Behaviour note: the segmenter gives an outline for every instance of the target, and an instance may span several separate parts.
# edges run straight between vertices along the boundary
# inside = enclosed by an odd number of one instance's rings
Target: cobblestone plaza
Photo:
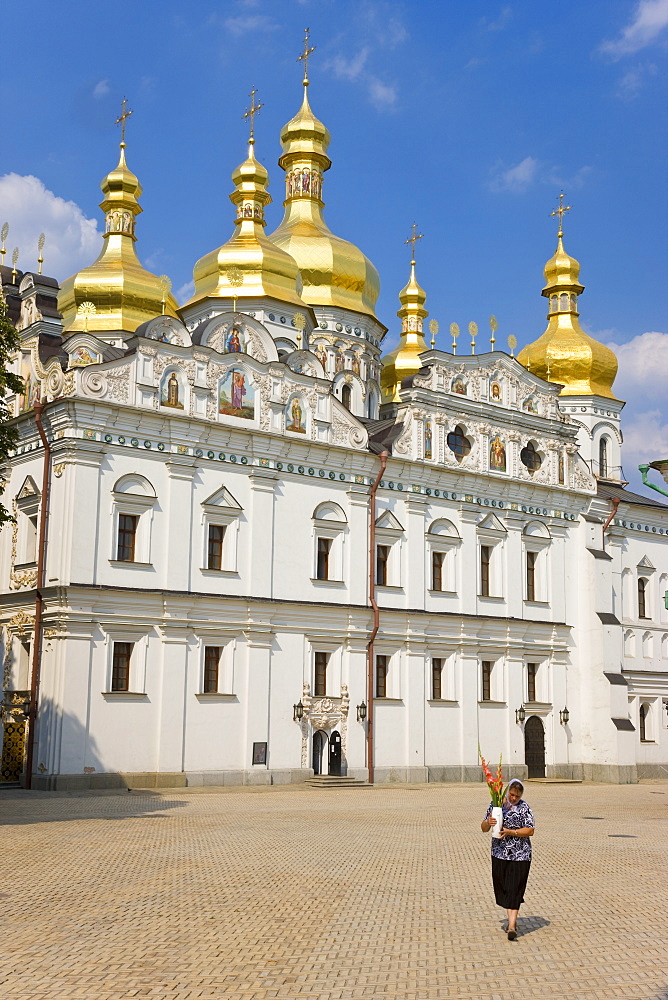
[[[646,1000],[668,997],[668,782],[624,786],[530,784],[525,795],[537,815],[533,866],[516,942],[507,942],[491,888],[488,838],[478,828],[488,802],[483,785],[382,786],[324,792],[303,787],[88,794],[1,792],[3,854],[3,940],[0,991],[3,1000],[210,1000],[299,1000],[475,998],[551,1000]]]

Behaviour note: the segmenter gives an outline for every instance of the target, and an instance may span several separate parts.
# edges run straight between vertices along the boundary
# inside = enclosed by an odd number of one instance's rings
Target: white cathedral
[[[380,285],[376,268],[353,243],[332,234],[323,217],[323,183],[330,135],[310,109],[306,76],[303,104],[281,133],[285,194],[283,222],[265,235],[268,173],[255,157],[252,130],[247,159],[233,172],[234,234],[194,265],[194,295],[179,307],[166,281],[143,268],[134,252],[141,185],[126,163],[124,140],[118,165],[102,181],[105,227],[99,259],[64,282],[3,266],[2,295],[21,338],[15,369],[26,380],[23,394],[10,400],[20,440],[4,471],[4,503],[16,517],[0,533],[1,621],[4,647],[2,779],[46,790],[287,783],[327,774],[378,782],[479,781],[478,748],[519,775],[625,782],[668,774],[668,505],[626,491],[622,473],[620,403],[612,391],[618,361],[579,327],[579,263],[565,252],[560,226],[557,250],[546,266],[547,331],[516,358],[501,351],[462,355],[428,348],[424,338],[425,300],[413,263],[400,299],[401,340],[397,351],[381,357],[386,328],[374,313]]]

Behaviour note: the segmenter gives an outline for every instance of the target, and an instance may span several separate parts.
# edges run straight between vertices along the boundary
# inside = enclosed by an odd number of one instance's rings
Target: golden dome
[[[270,296],[285,302],[304,307],[304,302],[297,292],[298,265],[291,256],[272,242],[264,233],[264,209],[272,200],[268,190],[268,175],[266,169],[254,157],[254,138],[250,139],[247,159],[231,174],[235,189],[229,198],[236,207],[235,233],[223,246],[207,254],[197,262],[194,268],[195,292],[183,309],[211,296],[244,298],[262,296]],[[232,285],[230,276],[237,280],[234,271],[239,272],[242,283]]]
[[[278,228],[271,234],[270,239],[294,258],[300,269],[303,286],[302,297],[309,305],[317,307],[338,307],[375,317],[375,306],[380,289],[378,272],[362,251],[351,243],[332,234],[324,219],[322,195],[323,173],[332,165],[326,151],[331,137],[325,126],[314,116],[308,101],[308,79],[304,78],[304,101],[298,113],[281,131],[283,153],[278,163],[286,171],[286,194],[284,218]]]
[[[567,254],[563,245],[563,232],[559,229],[557,250],[544,269],[546,284],[541,293],[549,300],[548,326],[541,338],[524,348],[517,357],[518,361],[533,373],[546,380],[563,385],[560,396],[593,395],[616,399],[611,389],[619,366],[616,357],[610,349],[585,333],[579,323],[578,298],[585,288],[579,282],[580,263]]]
[[[423,322],[429,313],[424,307],[426,294],[417,281],[415,270],[415,259],[411,263],[411,269],[409,281],[399,294],[401,307],[397,314],[402,321],[402,329],[400,342],[397,348],[382,360],[381,381],[382,403],[400,402],[399,392],[402,380],[416,373],[422,366],[419,355],[428,349],[424,341]]]
[[[63,331],[69,334],[80,331],[100,332],[121,330],[133,333],[143,322],[160,314],[176,315],[177,303],[164,280],[143,268],[135,253],[135,218],[142,210],[138,202],[142,187],[136,175],[127,168],[125,157],[125,142],[121,142],[118,166],[103,179],[101,186],[104,196],[100,206],[105,215],[105,230],[102,250],[96,261],[65,281],[58,296],[58,307],[63,316]],[[83,302],[91,302],[95,307],[95,313],[79,314],[78,309]]]

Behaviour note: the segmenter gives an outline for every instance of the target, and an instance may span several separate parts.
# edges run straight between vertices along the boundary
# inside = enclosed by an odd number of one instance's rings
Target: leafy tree
[[[0,464],[4,464],[7,460],[18,439],[18,431],[13,427],[8,427],[7,422],[13,415],[10,411],[6,401],[7,393],[21,393],[24,387],[23,379],[19,376],[8,370],[11,356],[19,347],[20,339],[15,328],[9,319],[7,305],[0,290]],[[0,526],[6,522],[13,520],[12,516],[2,503],[0,503]],[[0,495],[5,487],[0,479]]]

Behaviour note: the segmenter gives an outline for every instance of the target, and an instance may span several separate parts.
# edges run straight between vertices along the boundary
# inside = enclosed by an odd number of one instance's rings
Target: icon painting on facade
[[[506,450],[503,442],[499,435],[496,435],[490,443],[490,457],[489,461],[491,470],[506,472]]]
[[[289,402],[286,408],[286,429],[293,432],[305,434],[306,430],[304,410],[301,400],[297,397],[293,397]]]
[[[239,368],[232,368],[219,381],[219,413],[253,420],[255,412],[255,391],[246,372]]]
[[[185,390],[182,376],[175,371],[165,372],[160,383],[160,405],[163,406],[183,410],[184,406]]]

